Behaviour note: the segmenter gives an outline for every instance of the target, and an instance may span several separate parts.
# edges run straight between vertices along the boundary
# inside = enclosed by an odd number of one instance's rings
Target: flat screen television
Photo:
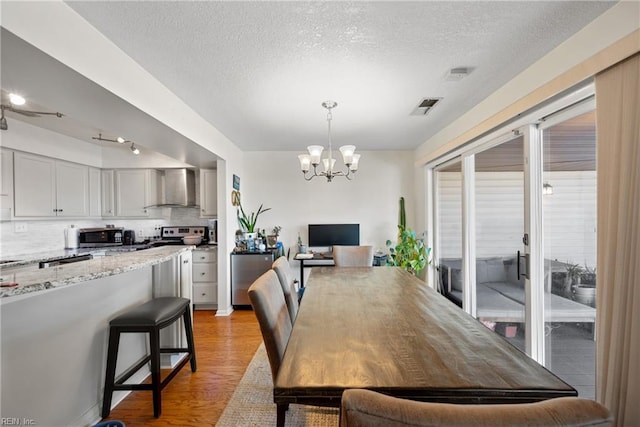
[[[334,245],[343,245],[356,246],[360,244],[359,235],[359,224],[308,224],[308,237],[309,241],[308,246],[313,247],[330,247]]]

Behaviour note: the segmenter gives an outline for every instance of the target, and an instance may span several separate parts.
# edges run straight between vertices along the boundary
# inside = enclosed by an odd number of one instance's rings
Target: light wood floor
[[[146,426],[176,427],[201,426],[211,426],[215,425],[262,340],[258,324],[252,310],[239,310],[226,317],[215,317],[215,311],[194,311],[194,336],[197,360],[197,373],[192,373],[187,363],[162,392],[162,413],[158,420],[154,418],[150,391],[134,391],[113,409],[107,420],[121,420],[127,427]]]

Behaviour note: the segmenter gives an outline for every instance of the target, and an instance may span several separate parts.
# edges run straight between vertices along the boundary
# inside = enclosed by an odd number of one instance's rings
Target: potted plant
[[[241,203],[237,212],[237,216],[239,224],[241,228],[245,233],[245,240],[256,239],[256,234],[255,228],[259,215],[271,209],[272,208],[263,208],[263,205],[261,205],[256,213],[252,212],[248,216],[243,209]]]
[[[386,263],[391,266],[400,266],[416,276],[430,262],[429,255],[430,257],[431,248],[426,247],[423,238],[417,237],[415,232],[410,228],[406,228],[406,218],[404,197],[400,197],[399,201],[398,236],[396,245],[392,246],[391,240],[386,240],[386,246],[389,247],[389,257]]]
[[[596,272],[595,268],[590,268],[587,264],[585,267],[581,269],[579,276],[579,283],[573,286],[574,300],[583,304],[595,307],[596,291]]]
[[[430,256],[431,248],[426,247],[423,238],[417,237],[415,232],[409,228],[404,228],[399,225],[399,233],[397,245],[393,246],[391,240],[387,240],[386,244],[389,248],[390,256],[388,260],[388,265],[397,266],[401,267],[415,275],[425,268],[430,261],[429,256]]]

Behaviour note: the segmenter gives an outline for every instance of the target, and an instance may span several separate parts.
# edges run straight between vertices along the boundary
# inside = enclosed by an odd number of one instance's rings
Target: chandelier
[[[331,126],[332,114],[331,110],[337,106],[337,103],[333,101],[326,101],[321,104],[327,110],[328,134],[328,155],[322,161],[324,170],[318,173],[317,167],[320,163],[324,147],[319,145],[312,145],[307,147],[309,154],[302,154],[298,156],[300,164],[305,180],[309,181],[313,178],[319,176],[325,177],[330,183],[335,176],[343,176],[350,180],[352,175],[357,171],[360,154],[354,154],[356,147],[353,145],[346,145],[339,148],[340,152],[342,153],[343,161],[346,167],[346,171],[334,169],[336,160],[333,155],[331,136]],[[313,166],[313,173],[308,175],[311,166]]]

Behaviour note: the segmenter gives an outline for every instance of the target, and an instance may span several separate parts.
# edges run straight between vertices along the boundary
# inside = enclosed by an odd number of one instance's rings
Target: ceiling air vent
[[[419,104],[411,114],[411,115],[416,116],[423,116],[427,114],[442,98],[424,98]]]

